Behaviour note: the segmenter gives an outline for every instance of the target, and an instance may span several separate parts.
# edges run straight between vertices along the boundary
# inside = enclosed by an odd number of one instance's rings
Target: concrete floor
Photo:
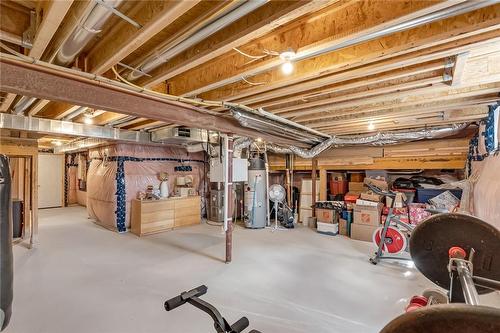
[[[189,304],[167,313],[163,307],[164,301],[180,292],[205,283],[209,289],[204,298],[218,307],[224,316],[232,322],[244,315],[250,319],[251,327],[266,333],[282,333],[309,332],[322,333],[377,332],[390,320],[401,313],[409,297],[433,285],[414,269],[391,263],[372,265],[367,260],[374,247],[369,243],[355,241],[339,236],[332,237],[318,234],[307,228],[272,233],[268,230],[248,230],[237,227],[234,233],[234,262],[228,266],[220,261],[224,256],[224,238],[219,228],[206,225],[196,226],[146,237],[140,239],[131,234],[118,234],[100,228],[87,219],[84,207],[40,210],[40,229],[39,246],[31,251],[19,245],[15,246],[15,291],[12,320],[7,333],[112,332],[156,332],[212,332],[211,320]],[[498,294],[485,297],[486,302],[500,304]]]

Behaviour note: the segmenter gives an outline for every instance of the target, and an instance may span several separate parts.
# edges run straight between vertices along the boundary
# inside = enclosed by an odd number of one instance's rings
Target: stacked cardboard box
[[[386,181],[382,179],[377,179],[365,178],[360,195],[360,199],[357,199],[354,208],[354,215],[353,222],[351,226],[351,238],[364,241],[372,241],[373,234],[378,227],[380,227],[381,221],[381,215],[384,204],[381,202],[383,197],[369,190],[365,185],[368,184],[372,184],[383,190],[388,190],[388,185]]]

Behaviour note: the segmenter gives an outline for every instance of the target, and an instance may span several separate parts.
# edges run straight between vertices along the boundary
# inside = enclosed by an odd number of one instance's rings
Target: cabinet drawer
[[[147,213],[143,213],[141,216],[142,223],[145,224],[149,223],[163,220],[172,219],[174,218],[174,210],[159,210],[161,211]]]
[[[179,199],[175,202],[175,209],[195,209],[199,210],[200,206],[200,201],[199,197],[195,197],[189,198]]]
[[[200,223],[200,216],[198,212],[196,215],[191,215],[179,217],[176,216],[175,221],[175,227],[198,224]]]
[[[141,227],[141,234],[145,234],[157,232],[173,228],[174,226],[174,219],[169,219],[171,220],[167,220],[150,223],[144,224]]]
[[[159,211],[164,210],[170,210],[174,209],[174,202],[166,200],[162,200],[158,201],[150,202],[145,202],[141,203],[141,213],[147,213]]]

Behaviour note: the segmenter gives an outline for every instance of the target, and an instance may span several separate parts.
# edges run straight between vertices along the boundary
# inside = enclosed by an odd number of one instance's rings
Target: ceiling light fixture
[[[375,130],[375,126],[373,122],[371,120],[368,125],[368,130],[372,131]]]
[[[281,67],[282,72],[286,75],[288,75],[292,73],[294,69],[294,65],[293,65],[292,61],[296,54],[293,50],[289,49],[289,50],[283,52],[279,55],[282,60],[284,61]]]
[[[52,142],[51,140],[51,144],[55,146],[61,146],[62,144],[62,142],[57,140],[53,140]]]
[[[93,119],[89,117],[85,116],[87,117],[84,117],[84,123],[87,124],[93,124]]]

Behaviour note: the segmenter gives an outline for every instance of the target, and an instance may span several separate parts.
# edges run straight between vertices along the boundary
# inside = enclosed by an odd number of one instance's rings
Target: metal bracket
[[[126,64],[122,63],[123,62],[118,62],[118,66],[119,65],[123,67],[131,70],[135,72],[137,72],[143,75],[150,77],[152,77],[153,76],[137,68],[135,68]]]
[[[102,0],[94,0],[96,3],[104,7],[110,11],[117,16],[121,18],[127,22],[131,24],[138,29],[142,29],[142,25],[138,23],[121,12],[111,5],[106,2]]]

